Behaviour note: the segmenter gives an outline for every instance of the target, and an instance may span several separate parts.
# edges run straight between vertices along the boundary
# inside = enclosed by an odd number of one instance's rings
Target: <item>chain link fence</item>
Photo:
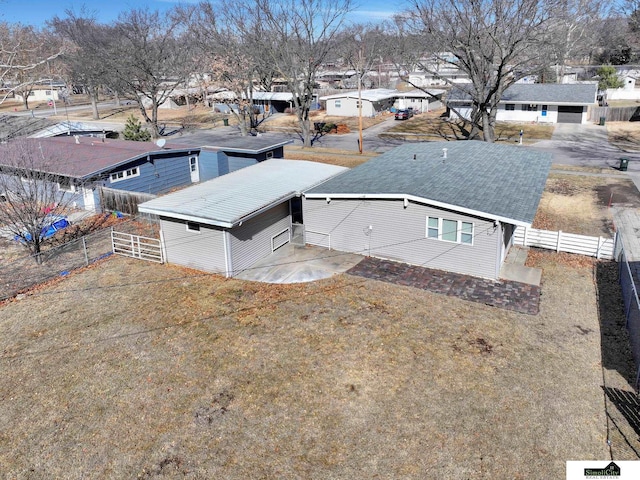
[[[111,233],[114,228],[110,227],[101,229],[55,247],[49,248],[39,254],[36,258],[30,255],[13,259],[4,263],[0,263],[0,301],[13,297],[23,291],[57,277],[66,275],[73,270],[87,266],[96,261],[111,255],[112,251]],[[157,231],[157,224],[152,220],[144,218],[130,218],[116,225],[116,230],[134,234],[145,234],[151,236]]]
[[[629,261],[626,256],[622,242],[622,236],[619,231],[616,239],[615,252],[615,256],[618,260],[619,278],[623,296],[627,330],[629,335],[632,353],[636,368],[635,382],[634,387],[637,393],[639,388],[640,380],[640,300],[638,294],[638,286],[640,286],[640,262]]]

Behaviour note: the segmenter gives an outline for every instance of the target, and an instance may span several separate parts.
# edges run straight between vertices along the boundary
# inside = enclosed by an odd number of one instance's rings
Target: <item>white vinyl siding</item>
[[[403,200],[368,200],[332,198],[330,204],[324,199],[313,199],[303,198],[304,221],[308,242],[320,244],[336,250],[373,256],[420,266],[493,279],[497,278],[501,240],[501,232],[495,228],[493,221],[449,211],[410,201],[405,209]],[[441,225],[432,222],[431,230],[424,231],[429,216],[436,219],[445,218],[459,223],[460,244],[428,238],[429,235],[442,234]],[[466,244],[471,239],[473,244]]]
[[[427,229],[426,234],[427,238],[470,245],[473,245],[473,223],[460,220],[454,220],[445,218],[433,217],[427,217]]]
[[[165,244],[166,262],[209,272],[225,274],[226,270],[224,239],[225,232],[216,227],[200,224],[200,234],[186,230],[185,221],[161,217],[161,227]]]

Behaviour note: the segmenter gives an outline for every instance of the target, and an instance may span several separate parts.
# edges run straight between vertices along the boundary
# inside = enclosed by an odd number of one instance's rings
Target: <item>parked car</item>
[[[412,110],[406,109],[401,109],[403,110],[398,110],[395,114],[395,120],[406,120],[412,117],[414,115],[413,114]]]

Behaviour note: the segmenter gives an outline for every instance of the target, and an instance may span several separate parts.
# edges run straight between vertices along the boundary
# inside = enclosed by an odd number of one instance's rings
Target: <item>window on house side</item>
[[[473,244],[474,228],[473,223],[442,218],[434,217],[427,217],[427,229],[426,234],[427,238],[435,239],[443,241],[471,245]]]
[[[191,222],[187,221],[186,226],[186,230],[192,232],[200,232],[200,226],[199,224],[195,222]]]
[[[505,110],[510,111],[514,111],[515,109],[515,104],[505,104]]]
[[[126,179],[132,177],[139,176],[139,167],[133,167],[133,168],[113,173],[110,176],[110,182],[112,183]]]

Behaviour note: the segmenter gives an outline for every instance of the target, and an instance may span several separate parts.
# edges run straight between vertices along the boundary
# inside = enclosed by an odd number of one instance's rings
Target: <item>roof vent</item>
[[[448,150],[447,148],[444,148],[442,149],[443,153],[442,158],[446,159],[447,158],[447,154]]]
[[[78,135],[74,135],[75,142],[76,144],[80,144],[80,136]]]
[[[413,156],[413,160],[416,160],[417,158],[417,156],[414,152]]]

